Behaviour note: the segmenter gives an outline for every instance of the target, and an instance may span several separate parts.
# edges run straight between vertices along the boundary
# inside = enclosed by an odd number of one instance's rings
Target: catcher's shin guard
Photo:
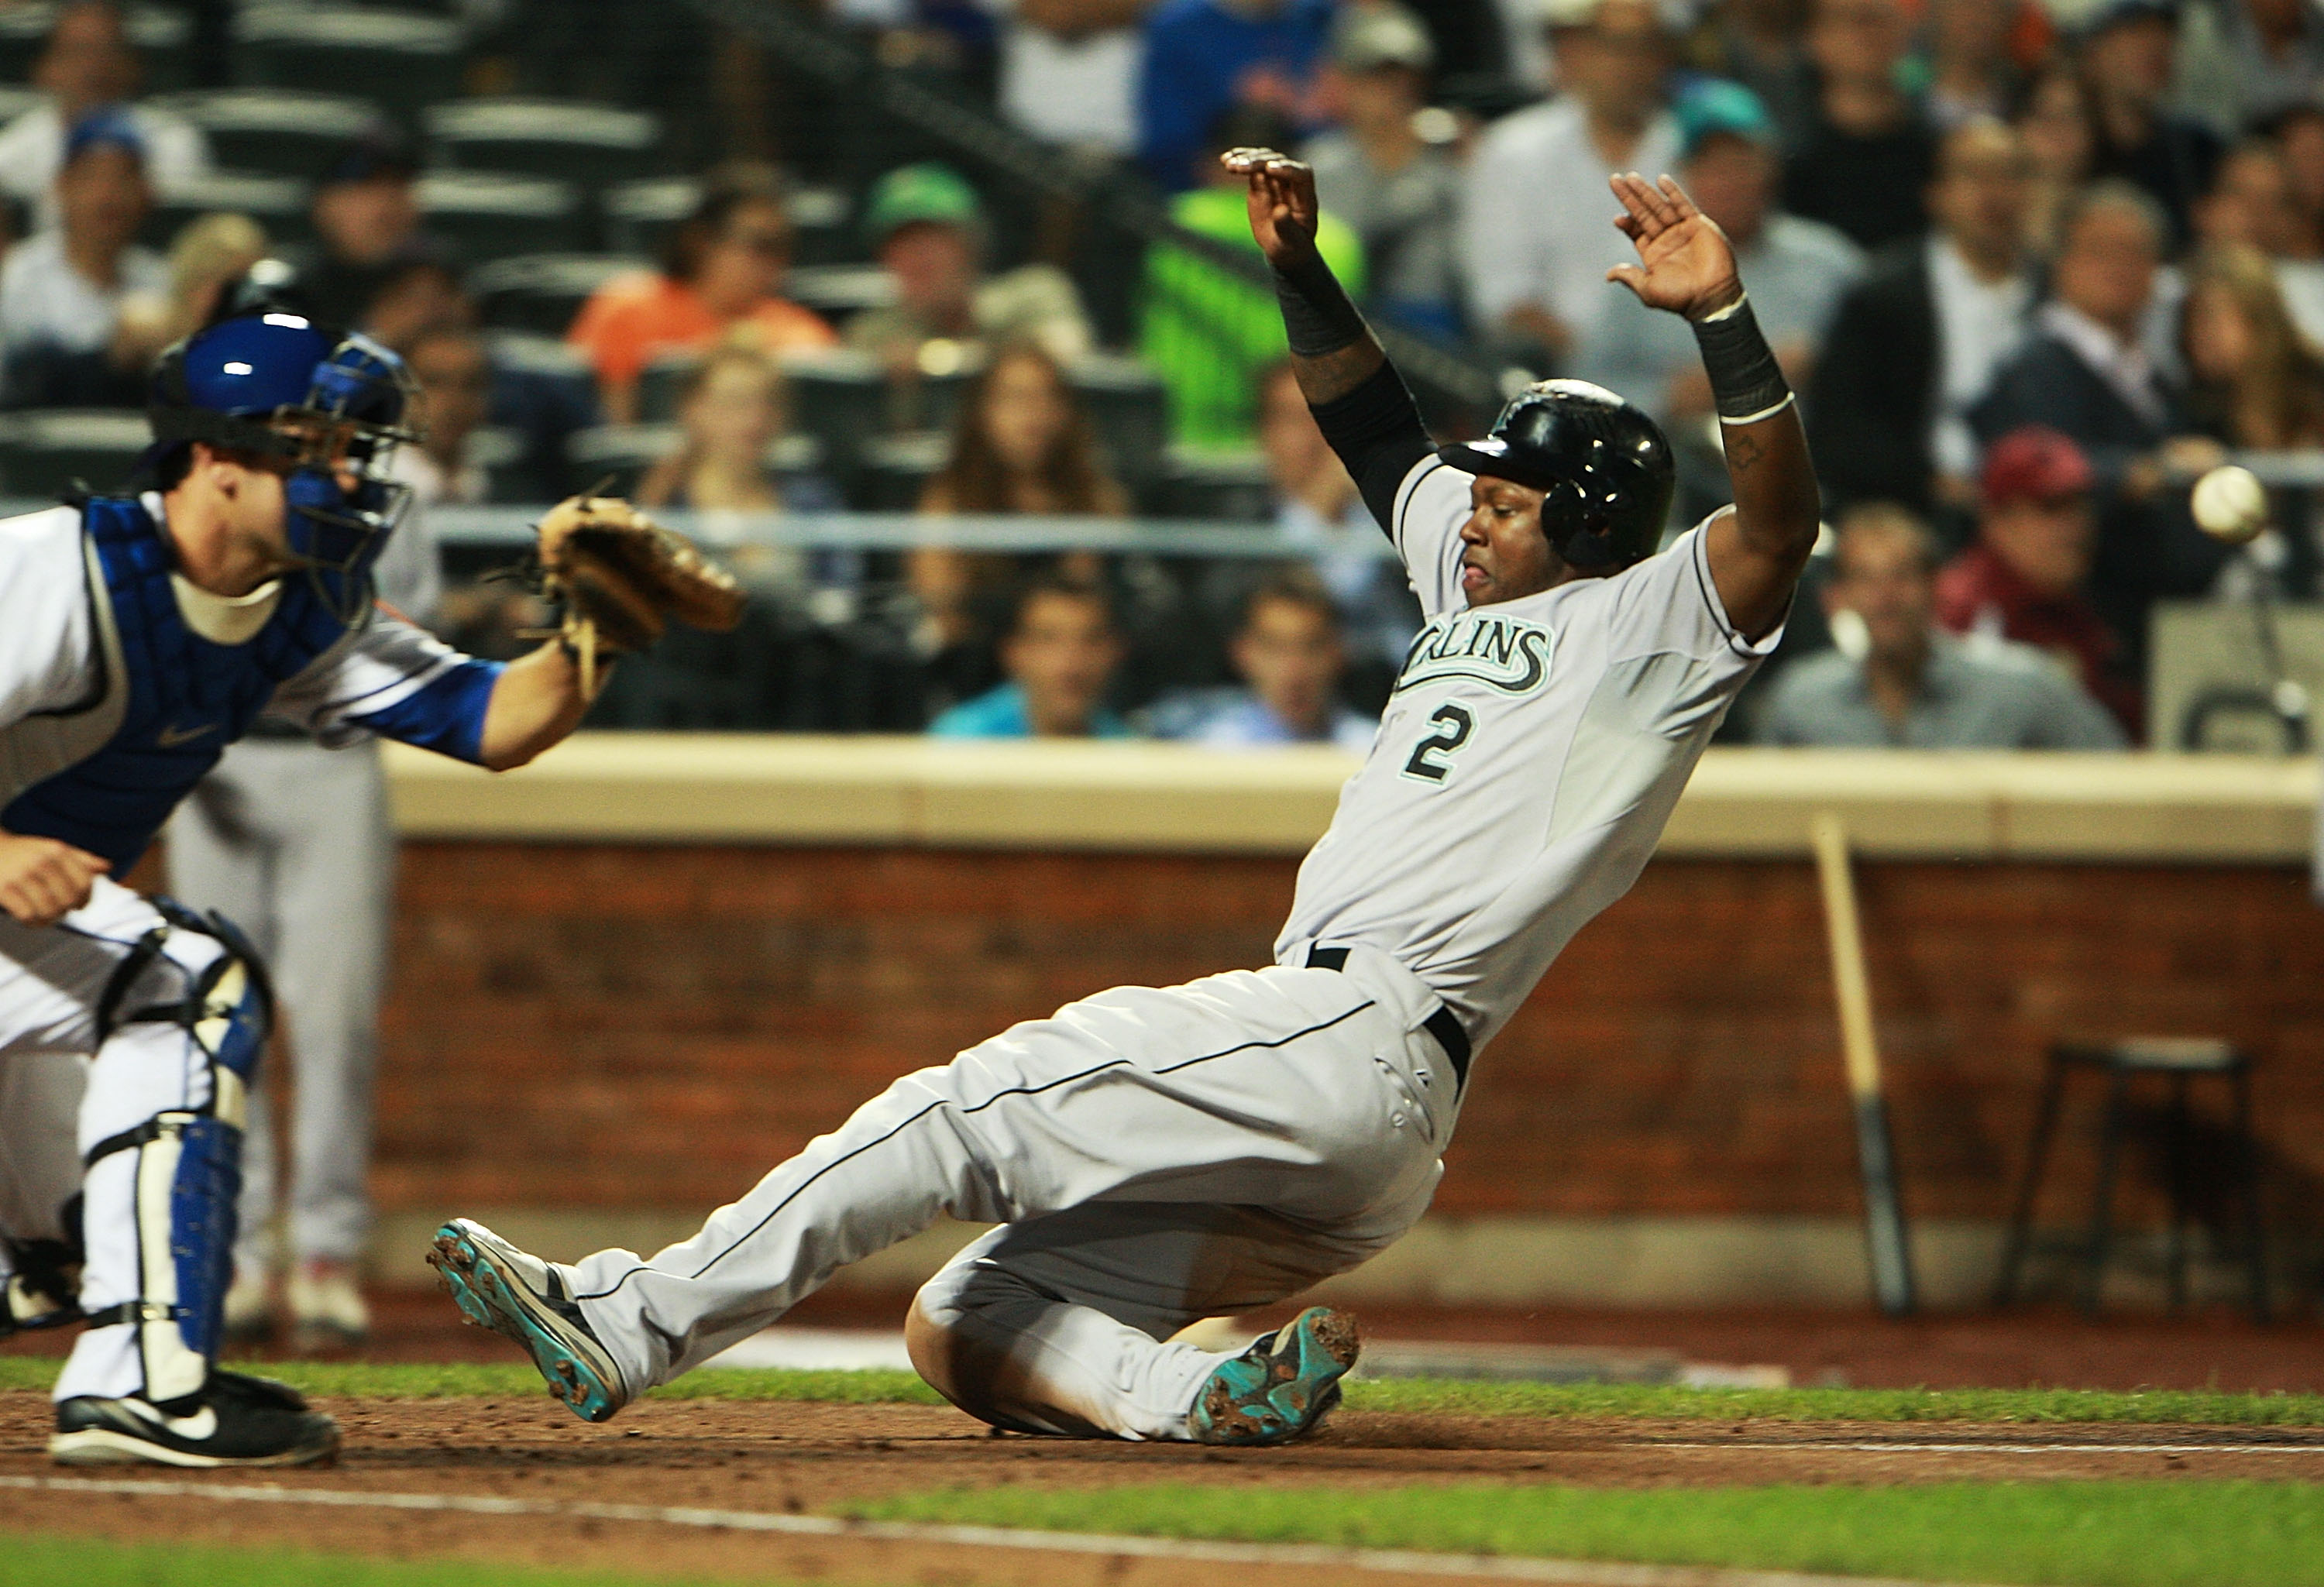
[[[146,1401],[164,1407],[201,1392],[222,1339],[224,1298],[230,1280],[248,1086],[270,1028],[272,998],[254,951],[235,929],[217,916],[198,917],[167,900],[156,900],[166,923],[136,945],[115,974],[100,1005],[99,1029],[105,1039],[127,1024],[162,1023],[182,1026],[208,1071],[208,1098],[197,1106],[159,1112],[143,1123],[97,1142],[85,1156],[88,1168],[120,1153],[134,1153],[133,1204],[136,1247],[136,1297],[88,1315],[91,1327],[126,1323],[136,1327]],[[165,962],[179,971],[184,994],[176,999],[124,1008],[148,970]],[[165,951],[174,932],[213,937],[226,949],[192,970]]]

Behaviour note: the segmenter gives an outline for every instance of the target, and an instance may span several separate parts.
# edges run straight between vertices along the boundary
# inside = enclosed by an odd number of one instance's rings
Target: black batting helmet
[[[1610,391],[1576,379],[1536,382],[1505,408],[1484,440],[1441,447],[1438,454],[1448,465],[1473,474],[1508,480],[1546,492],[1541,523],[1552,548],[1570,565],[1590,573],[1619,571],[1653,553],[1660,542],[1675,485],[1673,456],[1666,438],[1652,417]]]

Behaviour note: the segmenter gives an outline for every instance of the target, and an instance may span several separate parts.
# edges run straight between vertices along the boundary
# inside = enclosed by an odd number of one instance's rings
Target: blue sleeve
[[[504,664],[466,658],[426,684],[372,713],[357,706],[344,712],[345,720],[375,734],[474,764],[482,764],[481,743],[487,707]]]

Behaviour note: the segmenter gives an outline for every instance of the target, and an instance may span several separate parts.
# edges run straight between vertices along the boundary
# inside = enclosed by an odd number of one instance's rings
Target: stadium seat
[[[436,171],[420,178],[415,194],[427,229],[451,241],[475,263],[539,253],[577,249],[582,244],[583,223],[577,196],[569,184],[541,178],[488,172]]]
[[[458,92],[465,40],[460,23],[443,16],[371,7],[318,6],[281,3],[255,5],[240,11],[234,23],[233,53],[237,79],[252,86],[302,88],[375,99],[392,113],[414,119],[422,107],[454,97]]]
[[[35,88],[17,84],[0,84],[0,126],[43,103],[46,97]]]
[[[593,103],[538,98],[503,97],[457,100],[429,107],[421,120],[426,134],[448,164],[461,168],[520,172],[552,178],[592,188],[650,174],[658,164],[660,131],[658,118],[647,112]]]
[[[484,337],[493,365],[543,378],[569,379],[594,389],[594,374],[585,354],[559,337],[533,333],[488,328]]]
[[[917,511],[928,481],[944,467],[950,455],[951,437],[941,432],[920,432],[874,438],[862,448],[862,509],[877,512],[909,512]]]
[[[584,303],[605,281],[626,272],[652,268],[650,261],[613,255],[560,254],[534,254],[497,260],[476,268],[469,278],[469,286],[480,300],[484,323],[490,327],[560,337],[571,324]]]
[[[290,176],[216,170],[178,186],[156,198],[141,230],[141,241],[163,250],[187,223],[207,213],[227,212],[246,215],[264,229],[272,245],[305,240],[311,232],[309,184]]]
[[[602,489],[614,494],[630,495],[652,465],[684,445],[684,430],[673,422],[624,425],[603,425],[576,432],[567,443],[570,488],[576,493]]]
[[[313,180],[320,175],[330,161],[378,118],[378,108],[364,99],[284,88],[225,88],[162,96],[153,103],[203,130],[215,163],[221,168]]]
[[[826,469],[839,479],[853,473],[866,442],[885,429],[888,402],[887,381],[878,363],[868,355],[847,348],[789,354],[782,361],[790,389],[790,403],[797,429],[817,437],[823,446]]]
[[[23,411],[0,416],[0,490],[15,501],[53,500],[78,482],[99,492],[121,486],[152,438],[143,413],[114,410],[53,409]]]
[[[1173,449],[1166,455],[1162,473],[1152,490],[1158,512],[1167,517],[1211,520],[1248,524],[1268,521],[1273,518],[1273,491],[1264,458],[1256,453],[1204,453]]]
[[[886,272],[875,265],[810,265],[791,269],[785,281],[783,291],[791,299],[833,320],[841,320],[862,309],[884,307],[895,301],[895,286]]]
[[[650,361],[641,373],[637,386],[637,411],[640,420],[649,423],[667,422],[677,419],[681,392],[703,360],[692,352],[678,351],[662,354]]]
[[[1115,476],[1135,494],[1161,477],[1168,438],[1167,393],[1158,377],[1136,358],[1094,354],[1076,363],[1067,371],[1069,382]]]

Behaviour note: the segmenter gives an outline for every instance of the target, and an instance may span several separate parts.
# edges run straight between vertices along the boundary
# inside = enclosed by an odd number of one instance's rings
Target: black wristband
[[[1771,417],[1794,401],[1794,395],[1778,362],[1757,325],[1747,295],[1708,319],[1691,322],[1714,397],[1715,407],[1722,423],[1747,424]]]
[[[1287,271],[1281,265],[1273,266],[1275,285],[1291,353],[1301,357],[1323,357],[1351,346],[1369,333],[1364,320],[1320,254],[1311,253]]]

